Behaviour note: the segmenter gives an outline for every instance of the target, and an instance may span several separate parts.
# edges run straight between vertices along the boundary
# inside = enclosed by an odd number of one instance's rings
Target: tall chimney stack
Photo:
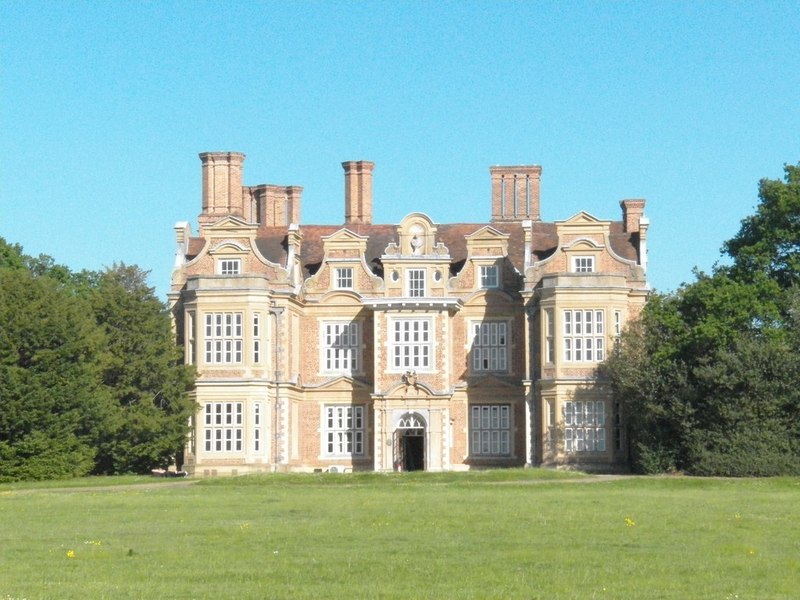
[[[200,222],[207,223],[215,221],[227,215],[232,215],[244,217],[244,204],[242,182],[242,173],[245,154],[235,152],[209,152],[199,154],[202,164],[202,213],[200,217]]]
[[[626,199],[619,202],[622,209],[624,227],[624,231],[628,233],[637,233],[640,229],[640,220],[643,216],[645,204],[645,199]]]
[[[263,226],[270,227],[286,227],[291,224],[300,224],[300,209],[302,192],[303,188],[299,186],[285,186],[270,184],[263,184],[251,187],[256,207],[254,221]]]
[[[541,166],[535,165],[522,165],[520,166],[495,166],[490,168],[492,183],[492,221],[518,221],[527,220],[540,221],[540,190]]]
[[[634,243],[638,241],[638,262],[646,272],[648,260],[647,249],[647,234],[649,226],[649,220],[644,214],[644,210],[646,202],[644,199],[627,199],[621,201],[624,231],[630,234]]]
[[[345,224],[353,223],[372,224],[372,172],[374,168],[374,163],[367,161],[348,161],[342,163],[345,173]]]

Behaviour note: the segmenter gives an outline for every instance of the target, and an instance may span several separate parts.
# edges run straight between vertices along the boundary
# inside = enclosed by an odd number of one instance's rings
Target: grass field
[[[673,478],[600,479],[533,469],[452,474],[275,475],[192,481],[128,478],[113,486],[87,480],[36,485],[0,485],[0,600],[54,598],[467,598],[615,599],[680,598],[759,599],[800,597],[800,478],[748,480]]]

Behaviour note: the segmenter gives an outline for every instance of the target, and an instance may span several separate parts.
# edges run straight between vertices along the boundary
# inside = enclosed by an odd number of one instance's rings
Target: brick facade
[[[540,220],[539,166],[491,167],[490,222],[437,224],[425,213],[411,213],[397,224],[372,224],[372,162],[344,162],[344,223],[339,226],[300,223],[302,187],[243,184],[243,153],[201,153],[203,194],[196,236],[187,222],[175,225],[177,248],[170,297],[179,342],[198,373],[194,395],[198,408],[183,467],[198,475],[297,470],[447,470],[526,465],[573,465],[602,471],[624,468],[628,459],[622,426],[625,409],[615,402],[595,373],[625,322],[637,316],[646,299],[646,241],[648,224],[642,200],[623,200],[621,221],[600,220],[585,212],[552,224]]]

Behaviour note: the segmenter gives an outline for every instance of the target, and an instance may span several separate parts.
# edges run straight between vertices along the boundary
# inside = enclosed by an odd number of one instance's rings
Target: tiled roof
[[[314,274],[322,262],[324,249],[323,238],[346,228],[356,234],[367,237],[366,263],[380,275],[381,268],[380,259],[389,244],[397,241],[397,224],[370,224],[352,223],[345,225],[301,225],[300,230],[302,236],[300,259],[306,276]],[[467,256],[467,236],[488,225],[508,236],[508,258],[519,272],[524,272],[524,231],[520,222],[451,223],[438,225],[437,240],[448,248],[454,273],[460,270]],[[256,244],[260,253],[270,261],[285,266],[288,253],[287,230],[283,227],[261,227],[258,232]],[[558,240],[555,223],[533,222],[531,257],[536,261],[542,260],[553,254],[557,248]],[[618,256],[631,260],[637,261],[638,234],[625,233],[622,222],[611,222],[610,237],[611,248]],[[192,259],[201,252],[205,243],[204,238],[190,238],[186,259]]]
[[[610,228],[609,236],[612,250],[619,256],[626,259],[636,261],[638,260],[639,233],[629,233],[624,231],[624,224],[621,222],[612,222]]]
[[[186,255],[186,259],[190,260],[196,257],[203,249],[207,241],[203,238],[190,238],[189,241]]]

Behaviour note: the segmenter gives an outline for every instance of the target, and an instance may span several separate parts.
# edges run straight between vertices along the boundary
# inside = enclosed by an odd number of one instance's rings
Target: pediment
[[[440,258],[449,257],[449,251],[442,243],[437,241],[437,233],[438,227],[425,213],[415,212],[405,216],[397,227],[397,241],[390,243],[387,247],[384,255],[408,257],[436,257]]]
[[[463,300],[464,307],[477,306],[484,306],[491,303],[495,309],[499,305],[505,305],[511,307],[517,307],[517,301],[512,295],[500,288],[481,288],[471,294]]]
[[[435,228],[436,226],[432,219],[427,214],[420,212],[412,212],[405,216],[401,221],[399,226],[404,229],[407,229],[415,224],[421,225],[427,229]]]
[[[339,305],[355,305],[360,306],[362,303],[362,298],[356,291],[337,289],[326,293],[318,300],[319,304],[325,304],[329,303]]]
[[[204,227],[203,230],[206,237],[219,237],[228,236],[249,237],[255,234],[257,230],[257,225],[252,224],[237,216],[228,215],[213,223]]]
[[[251,251],[249,245],[240,241],[232,239],[225,239],[215,243],[208,251],[209,254],[224,253],[234,252],[235,253],[243,253]]]
[[[565,250],[598,250],[604,248],[604,245],[588,237],[580,237],[561,247]]]
[[[421,399],[433,397],[439,397],[432,388],[418,379],[412,383],[412,382],[401,380],[394,386],[387,391],[386,397],[398,397],[412,399]]]
[[[244,227],[249,228],[255,228],[255,227],[240,217],[233,215],[228,215],[206,227],[210,229],[236,229]]]
[[[367,384],[357,379],[344,375],[339,375],[328,380],[315,387],[317,388],[315,389],[333,392],[345,392],[357,389],[372,389]]]
[[[345,228],[343,228],[330,235],[321,237],[326,261],[336,257],[340,258],[344,256],[355,258],[363,255],[367,248],[368,237],[357,234]]]
[[[322,241],[326,243],[334,242],[338,244],[350,242],[365,242],[368,240],[368,236],[363,236],[355,233],[346,228],[342,228],[329,235],[321,237]]]
[[[470,234],[465,236],[465,239],[470,240],[498,240],[496,241],[508,240],[511,236],[508,234],[502,232],[489,225],[487,225]]]
[[[604,222],[585,211],[581,211],[561,223],[566,224],[600,224]]]

